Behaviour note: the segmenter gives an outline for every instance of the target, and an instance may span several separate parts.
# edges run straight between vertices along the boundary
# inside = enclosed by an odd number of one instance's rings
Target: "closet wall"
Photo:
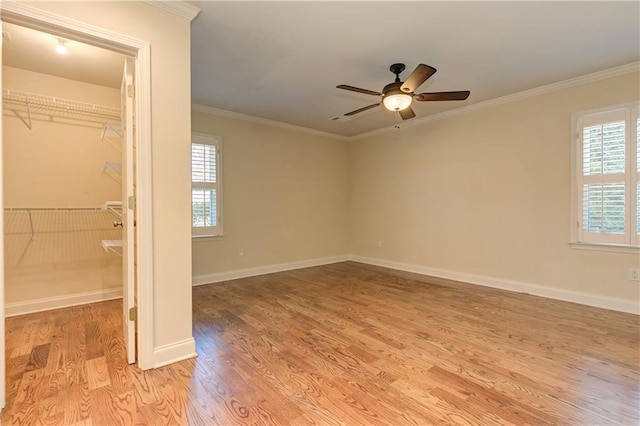
[[[119,163],[122,155],[101,137],[103,125],[99,120],[90,121],[72,113],[64,114],[52,114],[44,108],[30,108],[31,122],[24,110],[5,100],[3,115],[5,253],[6,271],[5,301],[7,305],[27,303],[32,300],[58,298],[87,293],[103,292],[121,288],[122,282],[121,258],[101,247],[101,240],[121,240],[121,228],[113,228],[114,214],[101,209],[107,200],[121,200],[121,186],[102,172],[106,162]],[[103,87],[5,66],[3,70],[3,85],[5,89],[34,93],[116,108],[120,107],[120,89]],[[120,139],[111,139],[119,145]]]

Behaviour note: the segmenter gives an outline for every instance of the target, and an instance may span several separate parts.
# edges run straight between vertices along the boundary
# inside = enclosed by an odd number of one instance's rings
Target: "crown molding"
[[[548,93],[568,88],[586,84],[635,72],[640,72],[640,61],[624,65],[566,80],[511,94],[504,96],[454,109],[417,119],[402,125],[403,129],[413,127],[433,121],[440,120],[465,114],[470,112],[497,106]],[[386,127],[384,128],[375,130],[350,137],[349,140],[358,140],[380,135],[388,132],[397,131],[397,129]]]
[[[201,10],[201,9],[186,2],[181,0],[142,0],[143,2],[166,11],[173,14],[191,21],[197,17]]]
[[[285,129],[302,133],[334,139],[343,140],[349,140],[350,138],[345,136],[313,129],[301,126],[294,125],[277,121],[253,116],[204,105],[196,104],[192,104],[192,111],[216,116],[229,118],[256,124]]]

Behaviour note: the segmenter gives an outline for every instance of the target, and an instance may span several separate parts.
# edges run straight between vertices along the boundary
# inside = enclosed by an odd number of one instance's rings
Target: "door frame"
[[[137,325],[137,345],[138,367],[145,370],[153,367],[154,334],[153,289],[153,230],[151,124],[151,46],[149,42],[45,11],[17,2],[2,1],[0,5],[0,21],[12,23],[118,52],[134,57],[135,67],[135,89],[136,93],[134,107],[137,144],[136,155],[136,211],[137,267],[136,271],[138,312]],[[5,404],[5,388],[4,287],[4,234],[0,232],[0,328],[1,335],[0,356],[0,410]],[[0,211],[4,211],[2,177],[0,173]],[[0,167],[2,162],[2,125],[0,119]]]

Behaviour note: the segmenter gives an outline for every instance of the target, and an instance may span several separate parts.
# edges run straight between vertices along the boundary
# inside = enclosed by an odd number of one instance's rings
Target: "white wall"
[[[223,137],[223,213],[224,237],[219,239],[193,239],[193,273],[197,281],[217,273],[277,264],[317,259],[346,254],[347,164],[347,145],[344,141],[212,115],[200,112],[192,112],[192,127],[195,132],[219,135]],[[244,256],[238,255],[241,248]]]
[[[638,73],[617,77],[484,109],[402,130],[352,142],[350,146],[349,237],[351,254],[368,258],[434,269],[454,274],[480,277],[490,281],[500,280],[546,287],[568,294],[586,293],[601,298],[637,304],[640,296],[640,286],[628,280],[629,268],[640,266],[639,254],[586,251],[570,248],[569,243],[570,233],[571,113],[636,100],[640,91]]]

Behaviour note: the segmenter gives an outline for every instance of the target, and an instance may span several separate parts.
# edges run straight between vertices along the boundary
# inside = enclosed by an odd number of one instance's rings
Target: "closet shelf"
[[[102,240],[101,243],[104,250],[108,252],[111,252],[121,257],[123,256],[122,251],[123,244],[123,240]]]
[[[122,214],[122,202],[120,201],[106,201],[104,205],[102,206],[102,210],[105,210],[113,214],[116,218],[121,219],[122,219],[123,215]]]
[[[111,122],[104,123],[104,124],[100,139],[105,141],[111,145],[115,149],[119,152],[121,152],[121,147],[112,139],[118,138],[119,140],[122,136],[120,124],[115,123]]]
[[[102,174],[109,178],[111,180],[118,185],[121,185],[122,179],[121,180],[122,174],[122,164],[114,162],[105,162],[102,170]]]
[[[9,89],[3,89],[3,98],[6,109],[11,110],[32,130],[32,114],[42,114],[69,119],[90,121],[100,123],[120,120],[120,109],[116,108],[50,96]],[[27,118],[24,118],[21,114],[27,114]]]

